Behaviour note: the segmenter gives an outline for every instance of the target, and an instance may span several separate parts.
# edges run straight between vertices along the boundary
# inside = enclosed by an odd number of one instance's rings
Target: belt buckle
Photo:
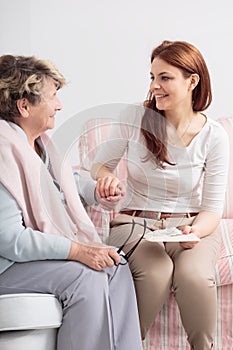
[[[156,220],[159,220],[157,221],[161,220],[161,212],[157,212]]]

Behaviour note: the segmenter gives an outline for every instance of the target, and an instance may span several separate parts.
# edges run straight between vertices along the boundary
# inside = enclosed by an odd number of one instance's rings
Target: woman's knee
[[[90,268],[80,263],[73,262],[69,262],[66,266],[64,275],[60,287],[62,288],[57,288],[62,292],[60,297],[66,299],[71,297],[74,299],[79,299],[81,298],[86,299],[90,298],[94,299],[99,295],[104,294],[108,294],[108,278],[107,274],[103,271],[97,271]]]
[[[211,290],[211,289],[216,287],[216,283],[215,276],[214,272],[206,272],[205,269],[197,268],[194,267],[196,266],[184,266],[180,267],[180,265],[177,269],[176,266],[174,270],[173,283],[175,289],[179,288],[182,289],[186,289],[190,291],[194,291],[198,292],[202,293],[206,290]]]

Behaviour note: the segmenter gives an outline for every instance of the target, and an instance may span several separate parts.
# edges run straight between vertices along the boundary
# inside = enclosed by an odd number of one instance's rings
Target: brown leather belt
[[[161,219],[172,218],[176,218],[183,217],[187,218],[195,216],[199,213],[195,212],[187,213],[172,213],[162,212],[138,210],[123,210],[119,212],[121,213],[119,214],[124,214],[132,216],[149,218],[154,219],[160,220]]]

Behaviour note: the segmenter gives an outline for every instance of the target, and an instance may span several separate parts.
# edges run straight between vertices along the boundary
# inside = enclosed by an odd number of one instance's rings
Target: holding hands
[[[92,177],[97,181],[96,186],[96,198],[102,206],[107,206],[107,209],[113,209],[125,195],[126,191],[125,187],[119,179],[105,166],[101,164],[97,163],[93,165],[91,172]]]
[[[107,175],[106,177],[100,178],[97,179],[96,190],[96,196],[99,203],[103,206],[107,206],[109,210],[109,206],[115,207],[116,205],[121,199],[125,194],[125,186],[121,183],[119,179],[113,175]]]

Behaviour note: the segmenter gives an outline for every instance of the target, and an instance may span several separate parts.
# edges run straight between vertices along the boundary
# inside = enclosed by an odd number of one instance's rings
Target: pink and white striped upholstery
[[[227,192],[224,211],[220,226],[220,230],[222,239],[221,254],[216,267],[216,275],[218,299],[218,314],[217,333],[215,343],[215,350],[233,350],[233,181],[232,177],[233,171],[233,117],[219,119],[219,121],[227,131],[230,141],[230,163]],[[186,350],[190,349],[187,341],[185,332],[181,323],[179,312],[173,293],[171,291],[168,300],[155,320],[144,342],[144,350]],[[89,121],[85,126],[85,130],[80,140],[79,147],[81,172],[85,176],[90,169],[96,150],[97,145],[104,141],[107,135],[109,128],[109,120],[98,119]],[[86,209],[97,228],[104,242],[108,236],[109,228],[109,222],[118,212],[108,212],[98,207],[93,206]],[[123,159],[117,169],[118,175],[122,180],[127,176]]]
[[[233,117],[228,117],[230,118],[223,118],[219,119],[220,124],[224,127],[227,132],[229,137],[230,147],[230,160],[229,165],[228,182],[228,186],[226,194],[225,206],[223,214],[224,219],[225,218],[232,218],[233,220],[233,196],[232,198],[233,190],[233,181],[232,177],[233,171]]]

